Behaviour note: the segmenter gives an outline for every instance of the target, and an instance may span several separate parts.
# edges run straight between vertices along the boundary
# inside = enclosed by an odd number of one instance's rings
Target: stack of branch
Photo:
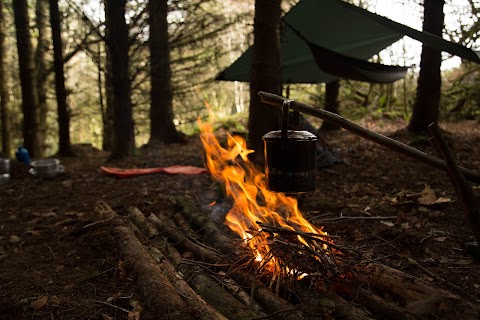
[[[190,198],[177,197],[178,212],[168,213],[152,213],[147,216],[136,208],[129,208],[127,213],[119,214],[103,202],[98,203],[96,210],[98,222],[89,225],[111,228],[121,256],[135,277],[143,302],[151,311],[156,312],[164,319],[384,319],[422,319],[455,317],[463,319],[478,319],[480,312],[479,308],[456,294],[429,286],[397,270],[375,264],[360,267],[355,273],[336,274],[328,284],[325,277],[309,276],[300,281],[285,282],[274,286],[263,284],[256,268],[252,268],[253,254],[233,235],[226,233],[208,218],[208,214],[197,207]],[[313,259],[331,265],[334,271],[340,267],[331,258],[335,247],[328,241],[329,245],[322,251],[308,249],[311,256],[327,254]],[[265,232],[280,234],[285,241],[290,235],[288,231],[270,226],[263,226]],[[280,244],[283,251],[293,250],[292,243]],[[291,251],[293,259],[283,258],[293,264],[300,253]],[[360,257],[353,257],[349,265],[361,264]],[[310,243],[322,243],[318,237],[309,238]],[[302,259],[307,255],[304,251]]]

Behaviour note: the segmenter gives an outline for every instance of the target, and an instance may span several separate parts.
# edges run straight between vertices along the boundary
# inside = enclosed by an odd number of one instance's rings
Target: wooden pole
[[[448,167],[445,161],[429,155],[421,151],[393,139],[366,129],[338,115],[294,100],[289,106],[294,110],[328,121],[341,127],[346,130],[351,132],[361,137],[388,148],[420,161],[435,168],[447,171]],[[259,95],[262,102],[280,107],[282,107],[286,98],[273,94],[260,91]],[[480,173],[460,166],[459,168],[463,175],[470,181],[480,184]]]

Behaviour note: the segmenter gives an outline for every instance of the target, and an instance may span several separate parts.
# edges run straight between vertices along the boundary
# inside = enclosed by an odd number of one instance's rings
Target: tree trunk
[[[150,117],[150,137],[149,144],[160,143],[160,142],[171,143],[178,142],[181,138],[174,125],[173,116],[171,74],[169,50],[168,21],[167,23],[168,6],[167,1],[150,0],[148,4],[149,6],[149,17],[150,33],[149,37],[150,59],[151,89],[150,94],[151,98]]]
[[[263,163],[264,159],[263,150],[264,150],[262,138],[264,134],[270,131],[279,129],[281,121],[281,109],[261,103],[259,96],[256,94],[260,91],[264,91],[281,95],[282,89],[280,47],[280,30],[281,0],[255,0],[255,7],[254,32],[254,39],[250,87],[250,105],[248,127],[248,139],[249,147],[255,151],[252,159],[258,163]]]
[[[3,155],[9,158],[12,154],[11,135],[10,109],[9,88],[9,80],[6,72],[7,66],[7,53],[5,39],[5,27],[4,4],[4,0],[0,0],[0,110],[1,132],[1,138],[2,136],[1,144]]]
[[[38,100],[37,118],[38,124],[38,137],[41,147],[42,154],[37,155],[37,157],[42,156],[46,149],[47,125],[47,115],[48,111],[47,98],[47,82],[48,74],[46,62],[46,54],[49,48],[49,43],[47,35],[47,20],[48,0],[36,0],[35,17],[36,28],[38,33],[37,40],[37,46],[35,52],[35,71]]]
[[[325,103],[325,110],[339,115],[339,101],[340,81],[338,80],[327,83],[326,82]],[[342,128],[330,122],[324,121],[321,126],[320,130],[325,131],[338,130]]]
[[[117,159],[133,155],[135,148],[134,126],[132,114],[131,91],[131,82],[129,72],[129,57],[128,53],[129,47],[129,41],[128,28],[125,18],[125,10],[126,0],[105,0],[106,22],[106,31],[107,45],[110,52],[112,67],[113,107],[113,141],[111,159]]]
[[[29,17],[27,0],[14,0],[13,4],[17,42],[17,47],[19,59],[19,73],[22,90],[23,132],[24,147],[28,149],[31,157],[36,157],[42,153],[41,147],[38,135],[38,124],[36,114],[38,107],[38,98],[37,89],[35,83],[35,68],[32,45],[29,27]]]
[[[105,151],[111,151],[113,143],[113,115],[114,111],[113,102],[114,98],[113,97],[112,70],[112,64],[110,51],[106,47],[105,68],[105,84],[106,108],[103,115],[103,136],[102,149]]]
[[[64,64],[63,57],[60,14],[58,4],[58,0],[49,0],[50,10],[50,20],[52,32],[55,76],[55,86],[57,103],[59,144],[59,154],[62,156],[72,156],[73,154],[71,149],[70,134],[70,116],[67,101],[67,95],[65,87]]]
[[[416,99],[414,103],[412,116],[407,128],[409,132],[414,132],[418,133],[427,132],[429,123],[437,122],[439,117],[439,107],[441,92],[441,74],[440,70],[441,62],[441,51],[423,44],[421,57],[419,78],[418,78]],[[443,10],[444,0],[424,0],[424,15],[423,30],[430,33],[441,37],[444,21],[444,15]]]

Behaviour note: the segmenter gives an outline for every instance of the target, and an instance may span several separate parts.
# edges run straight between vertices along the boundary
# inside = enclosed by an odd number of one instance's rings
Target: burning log
[[[249,276],[245,276],[245,274],[237,271],[230,270],[228,274],[238,282],[242,287],[246,287],[252,291],[253,298],[254,298],[269,312],[277,314],[278,319],[285,319],[294,320],[301,319],[302,317],[294,306],[286,302],[271,291],[262,284],[256,278]],[[192,253],[198,258],[210,263],[214,267],[219,265],[218,262],[225,261],[225,258],[212,251],[209,255],[205,253],[207,249],[193,242],[182,234],[182,233],[170,223],[164,221],[169,219],[164,216],[160,219],[153,214],[149,216],[149,220],[162,231],[167,233],[169,237],[171,237],[177,245],[182,247]],[[219,266],[225,267],[224,263]],[[190,270],[193,266],[189,266]]]
[[[270,312],[275,313],[275,310],[282,310],[292,312],[288,318],[281,314],[281,319],[298,319],[303,317],[302,313],[309,314],[321,314],[321,318],[330,314],[340,319],[353,320],[363,320],[374,319],[370,314],[353,305],[339,296],[331,292],[313,290],[297,287],[294,295],[300,298],[300,306],[291,305],[287,303],[261,282],[258,280],[259,275],[253,276],[241,272],[237,269],[230,270],[230,275],[239,283],[252,291],[252,296],[263,306]],[[205,212],[196,207],[192,200],[189,198],[178,196],[176,200],[181,212],[185,217],[197,230],[201,230],[205,232],[204,238],[209,239],[211,244],[217,246],[222,251],[231,252],[234,250],[238,251],[238,245],[228,237],[213,223],[208,218]],[[289,230],[288,233],[293,235],[294,231]]]
[[[473,319],[480,314],[479,308],[470,302],[450,292],[430,286],[398,270],[378,264],[365,265],[360,255],[350,248],[345,248],[335,244],[331,244],[333,249],[343,252],[348,252],[348,255],[334,255],[354,271],[350,276],[341,278],[337,277],[328,278],[332,286],[318,290],[306,289],[301,283],[297,283],[295,295],[300,299],[302,313],[307,314],[313,310],[323,309],[323,314],[330,314],[336,318],[345,319],[372,319],[374,315],[380,315],[389,319],[428,319],[429,315],[424,315],[426,309],[429,314],[440,314],[444,316],[458,316],[463,319]],[[230,252],[234,250],[232,242],[215,224],[210,221],[205,213],[193,204],[191,199],[183,197],[177,197],[177,201],[182,213],[198,231],[203,230],[208,237],[221,251]],[[267,231],[281,233],[286,236],[299,234],[307,238],[322,239],[322,236],[309,234],[282,228],[262,225]],[[239,284],[248,286],[249,281],[243,281],[239,278],[235,278]],[[313,307],[309,302],[314,295],[316,303]],[[363,308],[353,306],[351,301],[354,301]],[[318,283],[318,280],[311,279],[310,283]],[[269,293],[274,294],[271,290],[263,286]],[[272,303],[263,301],[262,305]],[[342,257],[348,256],[349,262]],[[326,277],[322,282],[326,283]],[[258,301],[262,300],[255,296]]]

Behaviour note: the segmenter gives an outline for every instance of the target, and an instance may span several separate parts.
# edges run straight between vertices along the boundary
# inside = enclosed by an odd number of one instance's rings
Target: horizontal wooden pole
[[[291,108],[298,111],[335,124],[352,133],[373,142],[398,152],[436,168],[446,171],[448,170],[447,164],[442,160],[427,154],[410,146],[393,139],[366,129],[336,114],[294,100],[290,105]],[[284,101],[289,99],[273,94],[260,91],[259,94],[262,102],[275,106],[282,107]],[[480,173],[463,167],[459,167],[461,171],[467,180],[480,184]]]

